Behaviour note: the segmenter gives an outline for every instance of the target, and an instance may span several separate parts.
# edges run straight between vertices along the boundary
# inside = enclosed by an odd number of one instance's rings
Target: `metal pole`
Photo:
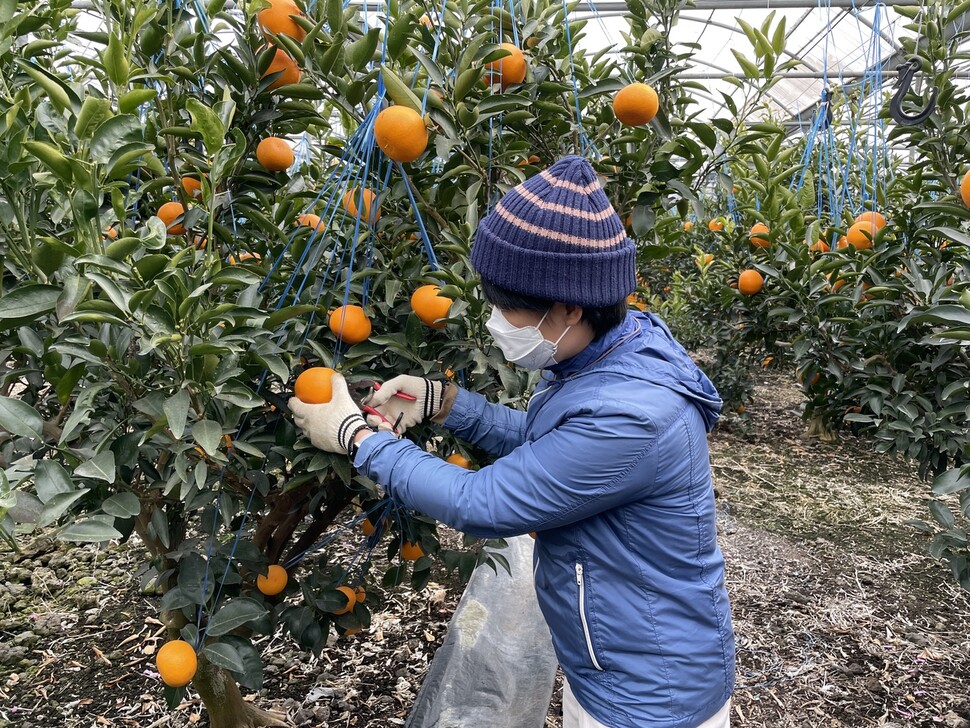
[[[826,78],[832,81],[848,78],[852,79],[861,78],[866,75],[868,71],[832,72],[827,75],[821,72],[802,72],[788,71],[778,75],[783,79],[821,79]],[[730,74],[741,78],[741,73],[719,73],[687,72],[677,75],[678,79],[708,80],[717,79],[722,79]],[[898,75],[898,71],[882,71],[882,77],[894,77]]]
[[[793,9],[818,8],[818,0],[695,0],[693,6],[684,8],[685,11],[731,10],[750,9]],[[854,8],[859,9],[875,4],[876,0],[826,0],[824,7],[841,8]],[[597,12],[627,12],[628,8],[625,2],[614,0],[603,0],[599,2],[594,1]],[[921,6],[921,0],[894,0],[889,4],[899,6]]]

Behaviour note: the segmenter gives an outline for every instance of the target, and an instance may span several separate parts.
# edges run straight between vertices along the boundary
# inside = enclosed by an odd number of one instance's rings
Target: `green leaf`
[[[786,43],[786,17],[782,16],[780,21],[773,34],[771,41],[771,48],[778,57],[784,52]]]
[[[468,93],[480,79],[483,73],[482,67],[476,66],[465,70],[457,77],[454,85],[453,98],[453,102],[456,104],[463,100]]]
[[[89,492],[89,488],[84,488],[66,493],[59,493],[46,503],[44,509],[38,517],[35,525],[38,528],[44,528],[59,520],[70,508],[72,505]]]
[[[136,111],[142,105],[155,99],[157,95],[157,91],[153,89],[134,89],[124,94],[119,97],[119,111],[123,114],[128,114]]]
[[[181,439],[184,433],[190,402],[190,396],[188,390],[183,388],[174,395],[165,400],[163,407],[168,423],[169,428],[176,439]]]
[[[249,623],[260,619],[265,615],[267,610],[257,602],[246,598],[238,598],[225,603],[210,619],[206,631],[207,636],[214,637],[226,634]],[[243,669],[241,665],[238,669]]]
[[[366,34],[349,45],[346,50],[346,60],[349,66],[357,71],[362,71],[373,58],[380,38],[381,28],[375,27],[368,30]]]
[[[86,96],[76,120],[74,128],[74,132],[78,139],[86,141],[89,132],[93,130],[111,114],[111,104],[108,99],[92,96]]]
[[[31,322],[42,315],[53,311],[60,293],[56,286],[34,284],[21,287],[0,299],[0,329],[16,326]]]
[[[970,476],[961,473],[961,468],[954,468],[943,473],[935,478],[932,488],[932,492],[939,495],[945,495],[959,492],[970,489]]]
[[[38,159],[63,181],[69,184],[73,177],[73,169],[70,162],[60,149],[52,144],[46,142],[26,141],[23,146],[27,151]]]
[[[732,48],[731,51],[735,57],[742,69],[746,78],[751,79],[756,79],[760,77],[760,72],[756,65],[737,50]]]
[[[75,487],[68,473],[60,463],[47,459],[37,461],[34,472],[34,488],[37,496],[43,503],[47,503],[58,494],[73,492]]]
[[[141,508],[141,504],[137,496],[130,492],[122,492],[110,496],[102,505],[102,509],[108,514],[117,518],[126,518],[139,515]]]
[[[215,455],[218,451],[219,444],[222,438],[222,428],[220,424],[212,420],[205,419],[194,423],[191,429],[193,439],[202,447],[204,451],[210,455]]]
[[[129,73],[129,66],[123,45],[119,37],[113,33],[109,35],[107,47],[102,55],[102,62],[109,79],[114,83],[116,87],[122,87],[127,85]]]
[[[15,436],[34,438],[38,439],[42,438],[43,419],[33,407],[22,401],[9,396],[0,397],[0,427]]]
[[[17,62],[24,70],[44,91],[46,95],[60,112],[72,111],[75,103],[80,107],[80,100],[62,79],[26,60],[17,57]]]
[[[235,648],[225,643],[209,643],[203,647],[202,651],[212,664],[236,672],[241,672],[245,670],[245,666],[241,657]]]
[[[108,163],[116,149],[126,144],[143,141],[143,126],[136,116],[128,114],[121,114],[108,119],[98,126],[91,141],[90,152],[90,159],[96,163],[103,164]]]
[[[61,540],[75,542],[102,542],[122,538],[122,534],[111,525],[104,521],[97,518],[92,518],[68,525],[57,534]]]
[[[206,148],[210,155],[214,155],[218,150],[222,148],[226,132],[226,128],[217,114],[210,108],[194,97],[190,97],[186,102],[186,108],[192,117],[192,128],[201,133]]]
[[[112,483],[116,480],[116,469],[114,453],[109,449],[99,453],[89,460],[80,464],[74,471],[74,476],[101,480]]]
[[[404,81],[386,66],[382,66],[380,71],[386,90],[386,95],[396,103],[402,105],[407,106],[420,113],[422,107],[420,99],[415,95]]]
[[[947,506],[939,501],[933,500],[929,502],[929,508],[931,513],[938,523],[945,528],[952,528],[955,524],[955,519],[953,514]]]

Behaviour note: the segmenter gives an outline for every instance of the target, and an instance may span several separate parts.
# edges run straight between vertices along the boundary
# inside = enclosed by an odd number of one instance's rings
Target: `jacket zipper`
[[[594,651],[586,613],[584,576],[583,571],[583,566],[580,562],[575,564],[576,577],[579,593],[579,612],[589,655],[593,665],[599,671],[603,670],[597,659]]]

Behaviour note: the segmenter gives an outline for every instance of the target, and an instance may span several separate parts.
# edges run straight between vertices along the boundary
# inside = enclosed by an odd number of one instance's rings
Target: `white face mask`
[[[505,318],[498,307],[493,306],[490,318],[485,324],[507,360],[524,368],[532,370],[545,369],[557,363],[555,356],[559,344],[571,327],[567,326],[555,343],[545,339],[539,328],[548,314],[548,310],[536,326],[516,327]]]

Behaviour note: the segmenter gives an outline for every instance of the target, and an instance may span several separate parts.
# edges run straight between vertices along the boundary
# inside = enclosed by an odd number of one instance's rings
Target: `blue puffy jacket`
[[[492,464],[472,472],[447,463],[409,442],[381,432],[362,441],[354,464],[398,501],[457,529],[484,537],[505,537],[536,531],[535,580],[539,604],[549,626],[557,656],[578,702],[597,720],[611,727],[693,728],[715,713],[731,695],[734,686],[735,648],[721,552],[716,541],[715,508],[706,435],[716,421],[721,403],[713,386],[656,316],[631,313],[619,326],[574,357],[544,372],[525,413],[487,402],[482,396],[460,390],[445,424],[456,435],[502,457]]]

